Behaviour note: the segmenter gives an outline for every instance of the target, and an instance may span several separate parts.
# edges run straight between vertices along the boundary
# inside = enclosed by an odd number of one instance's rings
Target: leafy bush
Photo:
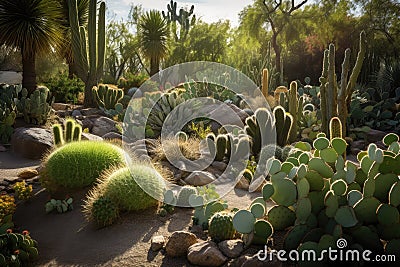
[[[79,78],[75,77],[72,79],[68,79],[68,73],[62,72],[58,75],[50,77],[46,80],[42,82],[47,86],[54,97],[56,102],[73,103],[78,104],[78,94],[84,92],[85,85]]]
[[[92,141],[70,142],[56,149],[47,156],[44,161],[44,168],[41,173],[41,182],[43,186],[50,190],[57,190],[59,187],[68,189],[81,188],[91,185],[100,175],[103,171],[115,165],[124,165],[124,153],[122,149],[109,143]]]
[[[118,87],[120,88],[124,88],[125,90],[129,90],[129,89],[134,87],[138,88],[149,78],[148,75],[141,73],[134,74],[132,73],[128,73],[123,77],[121,77],[118,81]]]

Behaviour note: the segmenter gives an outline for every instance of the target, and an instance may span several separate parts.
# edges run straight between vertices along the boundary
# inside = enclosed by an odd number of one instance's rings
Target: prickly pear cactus
[[[189,199],[190,196],[192,195],[196,195],[197,193],[197,191],[195,187],[191,186],[185,186],[183,187],[182,187],[178,194],[177,199],[177,205],[179,206],[183,206],[185,207],[190,206]]]
[[[216,212],[211,218],[209,224],[208,233],[211,238],[212,239],[217,242],[225,240],[233,239],[235,235],[236,231],[233,226],[233,216],[231,213],[223,212]]]

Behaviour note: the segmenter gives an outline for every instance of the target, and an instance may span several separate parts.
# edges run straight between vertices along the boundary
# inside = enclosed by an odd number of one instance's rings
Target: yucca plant
[[[33,92],[36,88],[36,76],[35,61],[37,55],[50,51],[51,47],[55,47],[60,42],[62,34],[62,28],[60,24],[61,15],[59,3],[55,0],[0,0],[0,44],[19,49],[22,55],[23,75],[23,79],[22,83],[23,87],[27,89],[29,93]]]
[[[141,17],[139,25],[141,41],[141,44],[143,52],[150,62],[150,76],[152,76],[158,72],[159,70],[160,61],[164,58],[167,53],[167,40],[169,32],[167,20],[163,18],[160,12],[155,10],[150,10]]]

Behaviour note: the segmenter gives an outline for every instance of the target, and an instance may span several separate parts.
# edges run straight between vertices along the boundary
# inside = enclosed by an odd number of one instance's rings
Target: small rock
[[[141,90],[139,89],[137,89],[133,95],[132,98],[134,99],[143,97],[143,94]]]
[[[92,132],[93,134],[98,136],[102,136],[110,132],[118,132],[118,131],[115,125],[116,125],[116,122],[109,118],[105,117],[100,117],[93,120],[93,125]]]
[[[16,175],[20,178],[25,179],[29,179],[34,177],[38,175],[38,171],[34,169],[26,169],[22,171]]]
[[[6,152],[7,150],[4,146],[0,145],[0,152]]]
[[[196,243],[197,243],[197,236],[192,233],[191,233],[184,231],[177,231],[173,233],[172,234],[166,244],[166,252],[168,256],[175,257],[185,256],[189,247]]]
[[[211,164],[214,168],[215,168],[221,171],[225,171],[226,167],[227,169],[227,164],[223,162],[215,161]]]
[[[0,186],[2,186],[7,187],[9,184],[10,183],[4,180],[1,180],[0,182]]]
[[[351,144],[351,148],[353,149],[364,150],[366,147],[365,141],[363,140],[356,140],[358,141],[353,141]]]
[[[184,180],[186,183],[194,186],[203,186],[213,182],[215,179],[214,175],[211,174],[211,173],[200,171],[194,171]]]
[[[81,138],[81,140],[99,141],[101,141],[104,139],[101,137],[93,134],[87,133],[82,133]]]
[[[189,247],[187,257],[190,263],[201,266],[215,267],[220,266],[225,263],[227,259],[221,252],[213,241],[205,241],[193,245]]]
[[[39,176],[29,179],[25,180],[28,184],[32,184],[40,182],[39,181]]]
[[[46,129],[38,128],[18,128],[15,129],[11,139],[11,145],[13,152],[22,156],[23,157],[31,159],[38,159],[42,158],[45,153],[53,146],[53,137],[51,131]]]
[[[0,192],[5,191],[6,187],[4,186],[0,186]]]
[[[113,140],[115,139],[123,141],[122,140],[122,135],[118,133],[112,132],[110,132],[106,134],[101,137],[105,140]]]
[[[266,259],[263,261],[260,260],[257,254],[253,256],[249,256],[245,255],[237,259],[231,266],[236,267],[262,267],[266,266],[277,267],[281,267],[282,265],[277,258],[276,255],[272,255],[272,259],[271,261],[269,257],[270,255],[268,254]]]
[[[235,188],[239,189],[248,190],[249,188],[249,182],[246,178],[242,177],[236,185]]]
[[[61,103],[54,103],[53,102],[52,107],[55,111],[64,111],[72,108],[71,107],[69,104]]]
[[[12,177],[14,178],[6,178],[3,180],[9,183],[9,184],[13,184],[17,182],[21,182],[22,180],[23,179],[16,177]]]
[[[151,250],[153,251],[157,251],[163,248],[164,244],[165,244],[165,240],[164,236],[160,235],[158,236],[153,236],[152,240],[151,241]]]
[[[371,129],[371,130],[365,133],[365,135],[367,143],[374,143],[382,140],[383,138],[386,134],[385,132],[373,129]]]
[[[244,249],[244,244],[242,240],[238,239],[236,240],[226,240],[219,243],[218,246],[222,253],[226,256],[230,258],[235,258],[240,256]]]
[[[78,110],[73,110],[71,115],[73,116],[71,117],[75,117],[82,116],[82,113]]]

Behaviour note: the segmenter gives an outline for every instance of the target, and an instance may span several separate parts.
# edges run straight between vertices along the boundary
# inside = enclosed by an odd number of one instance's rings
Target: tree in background
[[[162,16],[160,11],[152,10],[147,12],[141,16],[139,24],[140,34],[140,41],[142,49],[144,54],[148,59],[150,63],[150,69],[149,73],[151,77],[152,76],[157,73],[158,73],[160,65],[161,60],[167,55],[168,50],[167,45],[167,41],[169,33],[167,21]]]
[[[10,47],[14,47],[20,49],[22,57],[23,79],[22,86],[27,89],[29,93],[33,92],[36,88],[36,67],[35,69],[36,56],[50,51],[51,47],[56,47],[62,38],[62,32],[60,23],[61,15],[58,2],[54,0],[2,0],[0,3],[0,43]]]

